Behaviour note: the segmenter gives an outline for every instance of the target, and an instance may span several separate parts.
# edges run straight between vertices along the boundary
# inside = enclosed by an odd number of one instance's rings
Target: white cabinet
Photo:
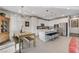
[[[40,31],[38,33],[39,35],[39,39],[43,41],[47,41],[55,38],[59,36],[59,33],[55,31]],[[50,35],[47,35],[48,34]]]
[[[38,35],[39,33],[39,39],[44,40],[42,41],[46,41],[45,38],[45,32],[43,31],[39,31]]]

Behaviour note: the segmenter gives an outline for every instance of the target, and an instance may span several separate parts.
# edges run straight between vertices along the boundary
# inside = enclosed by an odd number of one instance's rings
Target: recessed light
[[[78,16],[73,16],[74,18]]]
[[[70,8],[67,8],[68,11]]]
[[[36,12],[32,11],[30,12],[33,14]]]
[[[45,11],[48,12],[48,10]]]
[[[64,16],[66,15],[61,15]]]

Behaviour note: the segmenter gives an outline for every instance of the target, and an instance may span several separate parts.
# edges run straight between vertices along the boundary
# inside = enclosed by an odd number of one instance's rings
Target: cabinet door
[[[1,15],[0,18],[0,32],[1,34],[2,24],[2,20],[4,19]]]
[[[1,31],[4,32],[9,32],[9,20],[6,18],[3,20],[2,21],[1,28],[2,26]]]

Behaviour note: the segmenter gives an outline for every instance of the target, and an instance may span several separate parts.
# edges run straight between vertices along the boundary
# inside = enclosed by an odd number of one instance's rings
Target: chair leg
[[[21,39],[19,39],[19,53],[21,53]]]
[[[16,51],[16,41],[15,43],[15,53]]]
[[[34,38],[33,43],[34,48],[36,46],[36,42]]]
[[[23,39],[22,41],[22,50],[23,48]]]
[[[30,47],[30,39],[29,41],[29,49]]]
[[[34,33],[33,45],[35,48],[36,44],[36,37]]]

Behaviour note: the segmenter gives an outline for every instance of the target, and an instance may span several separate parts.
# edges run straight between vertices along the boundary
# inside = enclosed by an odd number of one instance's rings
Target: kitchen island
[[[53,30],[52,31],[48,30],[41,30],[37,33],[39,34],[39,39],[41,39],[43,41],[53,40],[58,37],[59,37],[59,33],[57,31]]]

